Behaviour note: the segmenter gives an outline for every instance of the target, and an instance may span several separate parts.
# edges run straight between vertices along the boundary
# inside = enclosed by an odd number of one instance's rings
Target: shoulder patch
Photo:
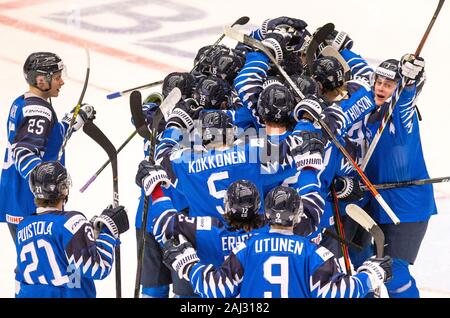
[[[235,248],[234,247],[232,251],[235,255],[240,251],[245,248],[246,248],[246,243],[247,242],[243,241],[239,243],[238,244]]]
[[[326,261],[332,257],[333,257],[333,253],[328,250],[328,249],[324,247],[320,247],[316,250],[316,254],[317,254],[324,260],[322,261]]]
[[[75,214],[69,218],[65,223],[64,226],[67,230],[73,234],[75,234],[84,224],[88,223],[88,220],[81,214]]]
[[[211,228],[212,222],[211,217],[197,217],[197,230],[211,230]]]
[[[38,105],[30,105],[23,107],[22,113],[23,112],[23,117],[30,117],[37,116],[44,117],[51,121],[52,115],[52,111],[48,108],[44,106]]]

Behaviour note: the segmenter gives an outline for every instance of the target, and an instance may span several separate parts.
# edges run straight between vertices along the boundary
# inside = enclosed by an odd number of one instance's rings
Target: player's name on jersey
[[[256,240],[254,245],[255,253],[276,252],[287,252],[295,254],[301,255],[303,248],[303,243],[293,239],[277,237],[268,238]]]
[[[52,235],[52,232],[53,222],[37,221],[39,222],[33,222],[28,225],[22,229],[18,231],[17,235],[19,244],[22,242],[27,240],[37,235]]]
[[[357,120],[365,111],[366,111],[373,108],[374,106],[370,98],[366,96],[364,96],[357,100],[355,104],[347,110],[345,111],[345,115],[352,120],[348,122],[350,122]]]
[[[246,162],[246,155],[244,150],[240,151],[233,151],[229,152],[217,153],[210,155],[205,156],[189,162],[189,173],[196,173],[215,168],[220,167],[244,163]]]
[[[222,240],[222,250],[231,252],[239,243],[247,241],[250,236],[252,236],[252,233],[248,233],[240,236],[225,236],[221,238]]]

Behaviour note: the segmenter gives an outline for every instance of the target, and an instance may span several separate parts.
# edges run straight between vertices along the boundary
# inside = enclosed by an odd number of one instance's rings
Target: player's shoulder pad
[[[74,211],[70,211],[65,213],[65,215],[67,219],[64,224],[64,226],[67,230],[73,234],[74,234],[84,225],[89,222],[86,218],[81,212]]]
[[[333,253],[326,248],[322,246],[318,248],[317,247],[316,251],[315,251],[318,256],[322,258],[324,262],[333,257]]]
[[[204,230],[208,231],[211,230],[212,226],[212,218],[210,217],[204,216],[202,217],[198,217],[196,218],[197,224],[197,230]]]

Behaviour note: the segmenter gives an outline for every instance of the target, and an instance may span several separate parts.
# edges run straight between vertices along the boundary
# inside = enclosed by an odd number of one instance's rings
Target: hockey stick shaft
[[[374,185],[375,188],[384,190],[385,189],[391,189],[409,186],[422,185],[437,183],[449,182],[450,180],[450,176],[446,176],[448,177],[431,178],[427,179],[422,179],[407,181],[390,183],[386,183]],[[367,187],[363,186],[361,186],[362,190],[367,191],[368,191]]]
[[[383,208],[396,225],[400,222],[398,218],[389,206],[381,196],[358,165],[353,159],[341,143],[337,139],[322,118],[315,118],[316,121],[320,123],[321,127],[323,128],[330,139],[352,165],[374,197]],[[304,99],[304,94],[299,89],[282,67],[281,67],[273,56],[270,50],[259,41],[237,31],[227,26],[225,28],[225,34],[238,41],[258,49],[268,56],[269,58],[297,95],[302,99]]]
[[[60,161],[62,157],[67,143],[72,134],[73,130],[73,126],[80,110],[82,101],[83,101],[85,93],[86,92],[89,80],[90,70],[90,56],[88,48],[86,47],[85,49],[87,65],[84,83],[78,102],[75,108],[70,122],[67,131],[65,135],[60,149],[58,155],[58,161]]]
[[[134,91],[130,96],[130,108],[132,115],[134,124],[138,127],[137,130],[142,137],[150,141],[149,156],[148,160],[151,164],[155,164],[154,155],[157,139],[157,130],[160,122],[163,118],[167,118],[174,106],[181,99],[181,92],[178,88],[174,88],[164,100],[157,110],[152,121],[151,130],[150,132],[142,113],[142,98],[139,91]],[[134,298],[139,298],[140,287],[142,275],[142,271],[144,260],[144,256],[146,237],[147,220],[150,196],[145,196],[142,213],[141,234],[138,244],[138,250],[137,267],[135,283]],[[140,128],[145,127],[145,130]]]
[[[114,99],[122,96],[131,92],[135,90],[150,88],[158,85],[163,84],[163,80],[159,80],[151,83],[146,84],[136,87],[122,91],[115,92],[107,95],[107,99]],[[195,70],[197,67],[216,46],[222,41],[226,34],[222,34],[204,54],[202,59],[201,59],[195,64],[191,70],[191,72]],[[232,26],[237,25],[244,25],[248,23],[249,19],[247,16],[242,16],[233,23]]]
[[[98,127],[94,124],[92,120],[88,120],[83,126],[83,131],[99,145],[104,149],[108,156],[111,162],[113,181],[113,207],[117,207],[119,205],[118,182],[117,154],[117,152],[114,146],[111,142]],[[116,298],[121,298],[121,271],[120,242],[115,247],[115,268]],[[116,240],[120,240],[119,236]]]
[[[338,237],[342,239],[343,240],[345,240],[345,233],[339,211],[339,203],[336,192],[334,186],[334,184],[331,185],[331,190],[333,202],[333,209],[335,221],[335,226]],[[346,269],[347,274],[351,274],[352,273],[351,268],[351,262],[350,260],[347,246],[343,243],[342,243],[340,239],[340,245]]]
[[[95,173],[83,186],[79,191],[82,193],[93,183],[100,174],[108,165],[111,161],[111,159],[108,159]],[[136,129],[122,144],[117,150],[117,154],[119,154],[122,149],[131,141],[138,132]]]
[[[406,86],[406,81],[403,76],[399,87],[394,93],[391,101],[388,108],[385,113],[383,117],[380,125],[369,147],[361,165],[361,169],[364,171],[375,149],[388,122],[392,115],[394,109],[403,91]],[[420,43],[415,52],[415,57],[419,56],[427,38],[442,7],[445,1],[446,0],[439,0],[437,7],[433,16],[422,38]]]
[[[363,250],[363,247],[345,238],[340,237],[339,235],[326,228],[323,233],[327,236],[329,236],[334,239],[340,242],[340,243],[350,247],[360,252]]]

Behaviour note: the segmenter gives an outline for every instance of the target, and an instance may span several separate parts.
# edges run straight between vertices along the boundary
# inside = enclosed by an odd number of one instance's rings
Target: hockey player
[[[14,101],[10,109],[8,120],[8,135],[0,186],[0,222],[7,222],[12,236],[14,238],[17,224],[26,216],[32,214],[36,209],[33,196],[28,185],[28,178],[31,171],[42,161],[56,160],[69,124],[72,114],[67,114],[60,123],[51,102],[51,98],[57,97],[64,83],[62,76],[64,66],[60,57],[53,53],[47,52],[37,52],[31,54],[24,63],[23,70],[26,81],[29,86],[29,90]],[[86,120],[94,118],[95,112],[93,107],[85,104],[81,108],[76,119],[74,130],[80,129]],[[64,164],[64,155],[62,160]]]
[[[270,226],[270,231],[252,237],[247,241],[239,244],[219,268],[200,262],[196,252],[188,241],[181,235],[176,239],[169,240],[164,247],[164,261],[186,279],[190,280],[195,289],[202,297],[212,297],[219,298],[240,296],[244,298],[323,298],[364,297],[368,292],[377,288],[391,278],[391,261],[389,257],[368,259],[358,270],[358,274],[351,276],[343,274],[334,257],[326,248],[317,246],[301,236],[293,235],[293,226],[301,220],[302,210],[300,197],[294,189],[282,186],[270,190],[265,200],[265,214]]]
[[[259,232],[264,224],[263,216],[259,213],[261,201],[259,191],[252,182],[245,180],[239,180],[229,185],[224,198],[224,217],[226,224],[213,217],[189,217],[174,209],[171,199],[163,193],[162,189],[171,183],[161,166],[152,166],[147,162],[143,161],[140,165],[136,177],[136,183],[146,189],[146,193],[152,196],[152,212],[155,216],[152,221],[153,234],[161,246],[169,239],[182,234],[195,246],[202,260],[219,266],[225,258],[238,243]]]
[[[424,59],[409,54],[402,57],[401,61],[390,59],[385,61],[376,69],[373,92],[377,107],[368,118],[368,138],[370,142],[380,125],[380,121],[401,78],[405,80],[407,84],[380,139],[366,168],[367,175],[373,183],[395,182],[429,178],[423,154],[420,136],[418,117],[415,111],[414,101],[417,96],[416,86],[424,72]],[[385,235],[386,245],[385,251],[393,257],[393,267],[394,279],[386,285],[391,298],[406,297],[410,298],[419,297],[419,291],[409,269],[414,263],[427,228],[429,218],[437,213],[432,184],[427,185],[406,187],[379,191],[399,218],[401,223],[396,226],[373,199],[370,203],[370,209],[372,216],[380,225]]]
[[[29,185],[34,196],[37,208],[34,214],[26,216],[18,225],[16,238],[17,258],[16,280],[19,284],[15,297],[24,298],[75,298],[96,297],[94,280],[103,279],[109,275],[114,261],[114,248],[119,242],[119,234],[123,233],[128,230],[129,226],[127,214],[123,206],[113,208],[107,207],[91,224],[82,213],[75,211],[64,211],[64,204],[67,202],[71,180],[65,168],[57,161],[39,163],[30,174]],[[98,238],[94,233],[96,229]]]

